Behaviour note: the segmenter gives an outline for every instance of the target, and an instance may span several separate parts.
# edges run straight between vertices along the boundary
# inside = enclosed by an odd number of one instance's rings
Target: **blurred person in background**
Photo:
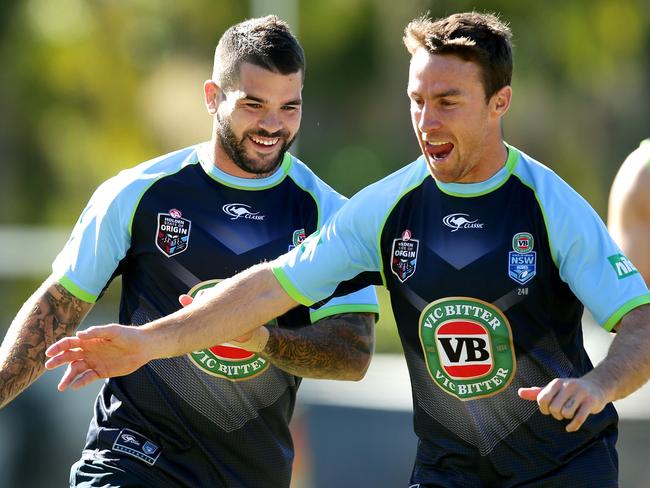
[[[608,225],[610,232],[625,254],[644,278],[646,282],[650,287],[650,139],[643,140],[639,147],[628,156],[622,164],[613,182],[609,197],[608,218]]]
[[[126,170],[101,185],[81,215],[66,245],[53,264],[53,273],[24,305],[5,336],[0,353],[0,405],[5,406],[42,374],[46,348],[64,336],[72,334],[115,276],[122,275],[121,324],[139,325],[171,313],[186,304],[219,281],[299,245],[342,205],[346,200],[315,176],[307,166],[287,152],[300,126],[305,65],[303,49],[283,21],[272,15],[235,24],[224,33],[216,47],[212,78],[204,83],[205,106],[213,119],[212,140],[168,154]],[[70,486],[117,486],[289,487],[293,454],[289,425],[302,376],[356,381],[364,376],[373,350],[375,314],[379,311],[372,286],[319,305],[297,308],[227,345],[216,341],[180,357],[153,361],[132,374],[107,381],[99,393],[81,459],[71,469]]]
[[[58,342],[48,350],[48,369],[68,363],[59,388],[80,387],[100,378],[126,374],[155,358],[180,355],[211,343],[236,337],[297,306],[318,303],[330,295],[373,284],[383,284],[389,291],[411,379],[415,412],[414,427],[420,440],[410,487],[618,486],[617,415],[611,402],[631,394],[650,377],[650,293],[643,280],[606,231],[606,227],[588,203],[551,170],[503,140],[502,120],[511,103],[512,50],[510,29],[494,15],[471,12],[452,15],[443,19],[417,18],[406,27],[404,41],[411,56],[408,86],[412,124],[422,154],[416,161],[356,194],[330,221],[298,247],[270,263],[258,265],[208,291],[200,303],[136,329],[114,324],[93,328]],[[594,368],[583,346],[581,320],[585,304],[603,329],[618,332],[605,359]]]

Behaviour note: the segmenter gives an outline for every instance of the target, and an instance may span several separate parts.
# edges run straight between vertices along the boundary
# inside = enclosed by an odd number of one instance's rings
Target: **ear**
[[[503,87],[493,95],[490,101],[490,105],[492,113],[498,118],[501,118],[508,110],[511,102],[512,94],[512,87],[508,85]]]
[[[214,80],[209,79],[204,82],[204,99],[205,105],[207,110],[210,115],[215,115],[217,111],[220,102],[221,94],[221,89]]]

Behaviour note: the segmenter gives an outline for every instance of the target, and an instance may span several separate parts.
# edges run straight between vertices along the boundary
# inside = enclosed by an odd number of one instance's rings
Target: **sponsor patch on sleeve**
[[[638,273],[638,271],[632,263],[624,255],[619,253],[608,257],[607,259],[615,271],[619,280],[626,278],[630,276]]]
[[[137,458],[151,466],[155,464],[162,451],[159,446],[140,434],[128,428],[124,428],[120,432],[115,441],[112,447],[113,451],[124,453]]]

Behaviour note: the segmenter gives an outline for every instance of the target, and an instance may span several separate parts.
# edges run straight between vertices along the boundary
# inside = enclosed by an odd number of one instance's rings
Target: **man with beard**
[[[0,406],[8,403],[43,372],[44,350],[59,338],[72,333],[114,277],[122,275],[121,324],[140,325],[173,312],[196,296],[241,270],[273,258],[300,244],[346,201],[318,178],[301,162],[287,152],[300,126],[305,54],[285,23],[273,16],[238,23],[226,31],[216,47],[213,76],[204,83],[205,104],[214,121],[211,141],[171,153],[123,171],[100,186],[83,212],[67,244],[53,264],[53,274],[21,309],[0,349]],[[208,345],[184,356],[154,361],[127,376],[107,381],[99,394],[82,457],[72,468],[70,486],[140,486],[289,487],[293,448],[288,426],[301,377],[359,380],[365,374],[373,349],[374,319],[378,309],[373,288],[368,288],[312,307],[299,307],[229,344]]]
[[[177,355],[203,346],[211,340],[233,338],[298,305],[309,305],[355,284],[384,284],[389,292],[413,387],[414,427],[420,441],[411,481],[413,488],[454,487],[617,486],[617,415],[611,402],[631,394],[650,378],[650,293],[638,272],[616,245],[593,209],[551,170],[503,141],[502,120],[511,102],[512,53],[509,28],[495,16],[470,11],[436,20],[417,18],[406,27],[404,41],[411,56],[408,87],[412,125],[422,154],[417,160],[356,194],[334,217],[296,249],[269,263],[258,265],[209,291],[200,303],[136,329],[113,324],[84,331],[51,347],[47,367],[70,363],[59,387],[81,386],[97,378],[122,375],[155,358]],[[584,303],[604,329],[618,331],[606,358],[594,368],[583,346],[581,324]]]

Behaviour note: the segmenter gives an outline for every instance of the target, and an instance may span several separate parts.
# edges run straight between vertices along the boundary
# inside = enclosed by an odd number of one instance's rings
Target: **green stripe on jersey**
[[[278,281],[284,290],[292,299],[301,304],[307,306],[314,305],[315,301],[308,298],[299,291],[293,284],[289,279],[284,271],[280,268],[272,268],[272,271]]]
[[[73,295],[83,301],[89,303],[95,303],[98,297],[97,296],[87,292],[79,287],[68,278],[66,276],[62,276],[58,281],[63,287]]]
[[[377,321],[379,318],[379,308],[378,304],[346,304],[344,305],[338,305],[330,307],[325,306],[317,310],[310,312],[310,317],[312,323],[327,317],[338,314],[349,313],[374,313]]]

